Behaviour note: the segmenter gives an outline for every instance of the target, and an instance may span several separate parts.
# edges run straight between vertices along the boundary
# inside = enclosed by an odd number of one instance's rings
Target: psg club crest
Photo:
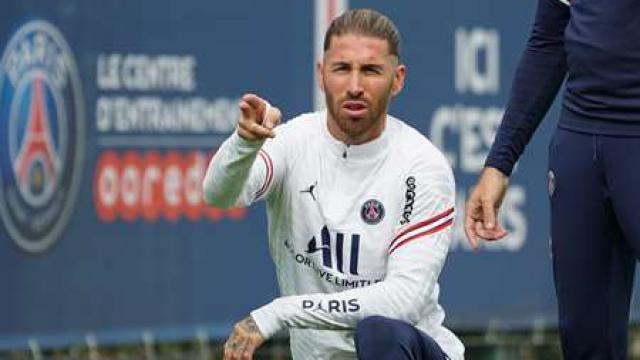
[[[81,85],[77,67],[71,49],[60,32],[50,23],[40,20],[33,20],[19,27],[4,48],[0,64],[0,214],[3,226],[13,241],[24,251],[34,253],[46,250],[57,240],[70,218],[79,185],[84,155],[84,115]]]
[[[368,224],[373,225],[379,223],[383,219],[385,214],[385,210],[383,205],[380,201],[373,199],[365,201],[361,208],[360,214],[363,221]]]

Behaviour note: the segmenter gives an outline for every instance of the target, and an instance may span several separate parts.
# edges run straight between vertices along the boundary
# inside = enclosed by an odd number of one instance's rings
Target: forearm
[[[333,330],[340,329],[354,329],[360,320],[372,315],[381,315],[415,324],[420,320],[423,314],[424,308],[433,292],[446,255],[446,247],[442,251],[434,251],[435,255],[423,258],[421,263],[416,263],[415,268],[389,276],[382,281],[367,287],[352,289],[334,293],[325,293],[288,296],[279,298],[251,313],[264,335],[268,338],[278,331],[285,328],[307,328]]]
[[[564,30],[569,18],[569,8],[557,0],[540,0],[535,21],[532,32],[515,74],[511,91],[511,95],[502,121],[485,165],[496,168],[506,175],[510,175],[515,164],[552,103],[565,76],[567,69],[564,45]]]
[[[203,195],[204,199],[207,204],[221,208],[226,208],[238,205],[247,205],[239,203],[241,196],[251,172],[258,153],[264,141],[259,141],[251,142],[243,139],[235,132],[224,142],[210,162],[203,181]]]
[[[365,288],[354,289],[332,294],[313,294],[281,297],[251,313],[261,330],[267,337],[271,336],[282,328],[308,328],[334,330],[339,329],[353,329],[361,319],[373,315],[381,315],[414,323],[419,319],[423,296],[414,292],[408,294],[404,286],[396,282],[381,282]]]

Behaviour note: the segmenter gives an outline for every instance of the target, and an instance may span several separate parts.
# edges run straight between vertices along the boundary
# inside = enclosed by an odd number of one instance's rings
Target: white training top
[[[381,315],[411,323],[434,339],[452,360],[463,359],[464,347],[454,334],[443,326],[444,312],[438,301],[439,288],[437,280],[446,258],[454,214],[455,185],[451,169],[442,153],[417,131],[396,118],[388,116],[386,126],[381,136],[365,144],[348,146],[332,138],[327,128],[326,111],[300,116],[276,128],[276,138],[250,143],[235,133],[223,143],[209,166],[204,181],[204,195],[207,202],[219,207],[246,206],[259,199],[267,200],[270,251],[276,266],[278,280],[282,296],[251,313],[263,335],[268,337],[285,328],[290,328],[291,349],[294,359],[355,359],[354,330],[360,320],[370,315]]]

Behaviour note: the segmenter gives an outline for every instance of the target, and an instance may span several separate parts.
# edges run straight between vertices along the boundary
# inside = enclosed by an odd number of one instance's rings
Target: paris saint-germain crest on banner
[[[23,250],[32,253],[47,250],[58,238],[70,219],[79,185],[84,155],[84,144],[85,136],[82,91],[77,67],[71,49],[58,29],[46,21],[34,20],[24,24],[12,35],[3,51],[0,67],[0,215],[4,227],[13,241]]]

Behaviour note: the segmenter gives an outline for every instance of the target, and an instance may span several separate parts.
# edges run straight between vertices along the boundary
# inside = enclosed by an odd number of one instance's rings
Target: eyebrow
[[[352,66],[353,62],[342,60],[336,60],[330,63],[329,62],[329,67],[334,68],[346,66]],[[384,68],[385,63],[381,62],[374,61],[370,62],[364,62],[360,64],[360,67],[377,68]]]
[[[371,63],[369,64],[367,63],[361,65],[361,68],[371,69],[375,69],[380,70],[384,69],[384,65],[383,64]]]

